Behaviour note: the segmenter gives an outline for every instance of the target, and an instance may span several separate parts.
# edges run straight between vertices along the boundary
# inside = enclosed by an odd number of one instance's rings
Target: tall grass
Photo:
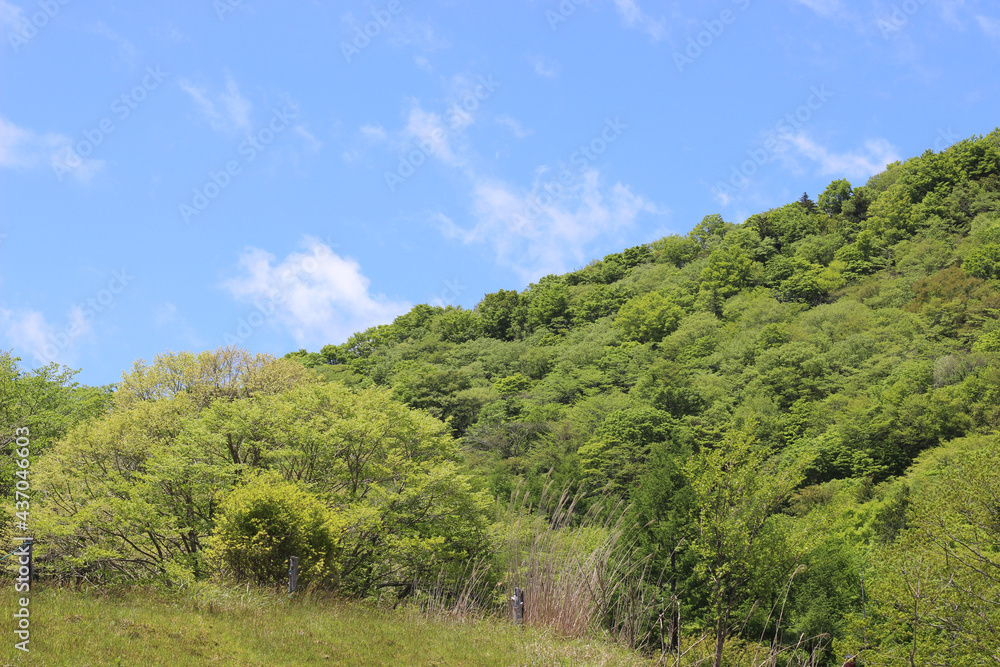
[[[524,624],[552,629],[562,636],[578,637],[599,629],[613,639],[634,647],[647,643],[650,637],[650,616],[655,617],[655,601],[644,581],[648,575],[648,559],[638,558],[637,548],[630,539],[631,526],[627,525],[627,507],[621,502],[605,498],[595,503],[581,516],[576,515],[581,494],[571,495],[568,490],[554,491],[551,481],[543,490],[537,504],[533,503],[526,487],[515,489],[501,524],[506,527],[501,556],[505,570],[504,585],[509,599],[517,587],[523,591],[525,601]]]
[[[319,591],[291,597],[268,590],[214,587],[168,594],[156,589],[136,589],[111,592],[77,591],[43,584],[33,591],[30,654],[14,649],[12,633],[0,646],[0,665],[97,667],[103,665],[165,667],[211,665],[270,666],[335,665],[343,667],[442,665],[474,667],[513,667],[527,665],[614,665],[624,667],[650,665],[652,661],[603,642],[560,639],[545,631],[490,619],[438,617],[409,609],[394,610],[369,604],[340,602]],[[0,595],[0,614],[10,620],[16,598],[10,586]]]

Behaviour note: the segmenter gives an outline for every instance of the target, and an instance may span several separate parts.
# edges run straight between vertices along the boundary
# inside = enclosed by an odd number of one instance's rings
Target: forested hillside
[[[72,585],[150,584],[193,591],[222,582],[281,584],[291,555],[301,557],[303,583],[349,598],[503,611],[513,585],[527,589],[526,620],[574,634],[598,627],[617,641],[690,664],[701,657],[722,664],[840,665],[849,654],[868,665],[1000,664],[1000,445],[1000,130],[889,167],[860,186],[836,179],[823,193],[754,215],[738,226],[709,214],[689,232],[614,253],[564,276],[546,276],[525,290],[488,293],[473,310],[425,305],[338,344],[275,358],[239,350],[167,354],[136,364],[116,387],[80,388],[63,368],[22,369],[11,355],[0,355],[0,406],[5,425],[31,430],[32,519],[42,576]],[[8,456],[4,495],[13,497],[14,464]],[[14,531],[13,500],[6,504],[5,538]],[[13,430],[4,430],[2,445],[14,452]]]
[[[785,642],[834,640],[838,651],[858,651],[873,664],[892,664],[892,656],[922,664],[994,664],[1000,661],[998,575],[1000,542],[995,475],[1000,457],[995,441],[1000,401],[1000,131],[890,166],[859,187],[837,179],[813,202],[810,197],[752,216],[739,226],[709,214],[685,236],[672,236],[615,253],[570,274],[546,276],[522,292],[502,290],[485,296],[473,311],[421,305],[389,324],[356,334],[346,344],[290,354],[324,378],[352,385],[389,387],[396,398],[446,421],[491,495],[506,497],[521,480],[537,492],[551,476],[559,484],[581,485],[589,495],[606,490],[627,497],[644,528],[643,547],[670,571],[668,587],[683,607],[682,623],[739,629],[746,638],[776,637],[770,602],[788,592],[782,627]]]

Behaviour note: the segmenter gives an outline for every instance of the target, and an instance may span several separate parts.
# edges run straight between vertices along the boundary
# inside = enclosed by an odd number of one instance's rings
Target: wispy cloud
[[[498,263],[514,270],[525,280],[530,281],[550,273],[559,273],[584,264],[589,257],[591,244],[602,237],[618,235],[634,225],[640,214],[661,214],[666,213],[619,182],[609,187],[602,184],[599,170],[592,168],[584,172],[574,186],[566,188],[557,198],[547,194],[540,180],[529,190],[523,190],[497,179],[477,178],[473,184],[472,199],[473,224],[465,229],[443,215],[436,215],[433,221],[448,238],[456,238],[465,243],[486,243],[495,249]]]
[[[798,167],[801,157],[813,163],[821,175],[845,177],[854,180],[863,180],[883,170],[886,165],[901,159],[896,149],[886,139],[878,138],[865,141],[861,148],[838,152],[821,145],[804,131],[792,134],[787,134],[782,137],[785,148],[779,155],[787,166]]]
[[[32,169],[42,167],[51,167],[57,174],[68,173],[80,183],[89,183],[104,166],[104,161],[79,157],[73,147],[73,142],[70,137],[57,133],[38,134],[29,129],[20,127],[0,116],[0,168],[19,169]]]
[[[359,131],[362,136],[366,139],[373,142],[383,142],[386,140],[387,136],[385,129],[380,125],[374,124],[366,124],[361,127]]]
[[[625,26],[634,29],[647,33],[655,40],[659,40],[666,36],[667,23],[662,19],[655,19],[643,11],[638,4],[637,0],[614,0],[616,8]]]
[[[320,151],[323,146],[323,142],[318,139],[303,125],[297,125],[292,129],[302,139],[304,148],[309,152],[315,153]]]
[[[982,31],[991,38],[1000,39],[1000,19],[993,18],[982,15],[976,15],[975,20]]]
[[[355,260],[337,255],[324,243],[313,237],[305,237],[303,251],[291,253],[278,262],[273,254],[257,248],[247,248],[241,255],[239,262],[241,275],[226,282],[224,286],[233,297],[243,302],[268,301],[276,307],[274,321],[287,329],[300,345],[314,345],[343,341],[353,333],[377,324],[388,322],[412,307],[407,303],[371,293],[369,280]]]
[[[131,67],[135,67],[139,63],[135,46],[128,40],[102,22],[99,22],[91,28],[91,32],[105,38],[118,45],[120,56],[125,64]]]
[[[832,17],[840,15],[843,11],[843,7],[842,0],[796,0],[801,4],[807,7],[823,17]]]
[[[180,81],[181,88],[191,96],[201,114],[214,131],[226,133],[244,133],[252,130],[250,117],[253,109],[252,103],[242,95],[237,84],[231,77],[227,76],[225,89],[217,93],[210,92],[206,87],[197,85],[186,79]]]
[[[72,347],[77,339],[90,333],[93,328],[80,307],[74,305],[67,313],[67,325],[60,327],[50,324],[42,313],[31,309],[15,311],[0,308],[0,331],[5,339],[18,351],[31,355],[37,363],[46,364],[54,362],[65,363],[72,357]]]
[[[528,137],[532,133],[528,130],[525,130],[521,124],[515,119],[507,115],[501,115],[496,118],[496,122],[510,130],[514,137],[521,139]]]
[[[393,46],[399,48],[409,47],[428,53],[450,48],[450,42],[443,36],[429,23],[414,20],[410,16],[401,21],[393,21],[386,29],[389,39],[389,43]]]
[[[21,8],[4,0],[0,0],[0,27],[7,28],[14,28],[20,26],[24,19]]]
[[[442,116],[436,113],[425,111],[418,102],[414,101],[409,114],[405,131],[406,139],[414,141],[420,146],[429,148],[429,152],[449,166],[458,166],[465,161],[456,154],[451,145],[454,137],[454,130],[462,130],[472,122],[471,115],[466,113],[452,118],[449,129]]]

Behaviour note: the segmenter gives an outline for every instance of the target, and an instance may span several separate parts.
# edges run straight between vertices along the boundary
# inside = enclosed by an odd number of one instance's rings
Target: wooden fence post
[[[295,592],[297,587],[297,582],[299,571],[299,557],[292,556],[290,559],[289,579],[288,586],[288,592],[291,593]]]
[[[523,624],[524,606],[524,593],[522,589],[515,587],[514,592],[511,598],[513,616],[515,624]]]

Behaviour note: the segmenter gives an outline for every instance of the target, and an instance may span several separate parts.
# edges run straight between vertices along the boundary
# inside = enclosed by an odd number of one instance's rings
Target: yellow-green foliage
[[[676,329],[684,314],[683,310],[672,302],[668,296],[658,292],[649,292],[643,295],[629,300],[619,309],[615,322],[617,326],[622,332],[626,339],[642,342],[659,341]]]
[[[290,556],[299,557],[302,583],[330,581],[337,575],[338,540],[344,529],[316,496],[274,474],[253,476],[227,496],[220,507],[214,534],[209,542],[207,557],[209,564],[219,565],[239,580],[248,579],[261,584],[278,583],[286,577]]]
[[[436,575],[442,567],[459,567],[482,548],[486,501],[459,469],[457,445],[444,424],[393,399],[388,391],[309,382],[291,390],[280,383],[257,389],[238,382],[221,394],[210,391],[210,384],[195,382],[191,390],[171,385],[170,374],[138,369],[129,378],[131,398],[102,419],[80,425],[36,465],[40,489],[47,492],[33,517],[41,540],[40,555],[50,558],[54,573],[92,579],[185,579],[184,570],[201,578],[224,562],[236,576],[261,581],[275,581],[284,569],[278,564],[294,554],[304,559],[306,579],[337,581],[347,591],[361,595],[410,584],[414,579]],[[207,538],[217,529],[216,521],[226,533],[215,544],[215,563],[203,563]],[[154,369],[189,365],[189,357],[161,358]],[[219,501],[243,480],[253,480],[228,499],[220,510]],[[270,470],[268,478],[254,480],[252,473]]]

